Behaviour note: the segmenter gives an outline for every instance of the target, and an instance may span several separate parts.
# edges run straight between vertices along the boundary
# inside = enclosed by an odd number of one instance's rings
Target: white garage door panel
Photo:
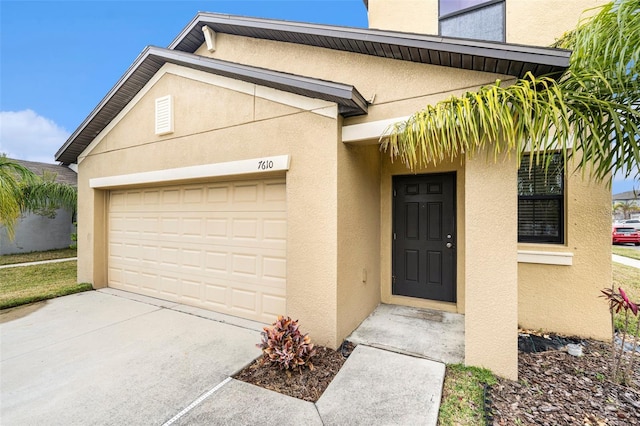
[[[152,216],[148,213],[141,213],[132,211],[127,213],[119,212],[110,212],[110,234],[117,242],[126,239],[134,239],[138,241],[155,241],[203,244],[203,245],[222,244],[237,247],[255,247],[257,243],[264,248],[282,249],[286,248],[286,218],[282,217],[284,212],[257,211],[249,212],[157,212],[158,216]]]
[[[286,191],[284,179],[187,185],[133,190],[112,191],[110,195],[109,228],[109,286],[146,295],[197,306],[265,322],[272,322],[275,316],[285,313],[286,287]]]

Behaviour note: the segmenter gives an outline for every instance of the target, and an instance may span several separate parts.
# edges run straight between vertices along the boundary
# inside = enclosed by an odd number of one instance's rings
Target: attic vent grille
[[[169,95],[155,99],[155,135],[163,135],[171,133],[174,131],[173,126],[173,104],[171,95]]]

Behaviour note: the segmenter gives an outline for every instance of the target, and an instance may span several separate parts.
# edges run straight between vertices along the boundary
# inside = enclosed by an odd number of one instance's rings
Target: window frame
[[[444,14],[441,13],[441,4],[442,0],[438,0],[438,16],[439,20],[445,19],[468,13],[482,8],[501,3],[505,3],[506,5],[506,0],[486,0],[482,1],[477,4],[463,8]]]
[[[559,172],[560,176],[561,190],[559,194],[553,194],[545,193],[529,195],[521,195],[518,190],[518,215],[517,219],[518,227],[518,243],[549,244],[565,244],[565,221],[566,199],[566,166],[561,152],[556,152],[551,154],[560,158],[561,165]],[[559,205],[557,213],[558,219],[558,236],[548,235],[521,235],[520,230],[520,201],[546,201],[548,200],[557,200]],[[518,173],[520,176],[520,171],[525,167],[528,174],[529,163],[531,154],[524,154],[521,160],[521,164]],[[545,173],[544,165],[533,165],[530,173]],[[534,219],[533,222],[534,226],[536,222]],[[544,178],[548,180],[548,175]],[[552,172],[548,169],[547,173]],[[531,176],[535,179],[534,175]]]

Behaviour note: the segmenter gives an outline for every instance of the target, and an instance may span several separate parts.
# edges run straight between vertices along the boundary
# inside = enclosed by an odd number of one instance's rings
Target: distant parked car
[[[612,244],[632,243],[636,245],[636,246],[640,246],[640,231],[633,227],[626,225],[614,225],[612,231]]]
[[[634,227],[636,230],[640,229],[640,219],[630,219],[622,221],[622,225]]]

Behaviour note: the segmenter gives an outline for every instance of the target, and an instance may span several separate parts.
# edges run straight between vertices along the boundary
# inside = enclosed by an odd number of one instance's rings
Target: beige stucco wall
[[[566,32],[576,27],[584,11],[608,3],[608,0],[506,0],[506,42],[510,43],[543,46],[549,46]],[[439,31],[438,14],[438,0],[368,0],[368,12],[369,28],[438,35]],[[594,11],[589,11],[583,16],[587,16]]]
[[[210,54],[203,45],[196,53],[204,56],[326,80],[353,85],[371,104],[366,115],[346,119],[344,124],[367,122],[409,115],[429,104],[445,98],[451,94],[459,94],[486,84],[493,84],[498,79],[507,82],[511,80],[509,76],[436,66],[338,51],[310,46],[287,44],[285,49],[282,43],[218,33],[216,41],[216,51]]]
[[[438,33],[438,0],[368,0],[368,16],[369,28],[437,35]]]
[[[338,238],[337,253],[338,265],[337,300],[337,334],[340,342],[347,337],[373,310],[380,302],[380,269],[379,264],[380,242],[380,215],[377,207],[380,203],[380,163],[381,155],[377,146],[349,146],[339,142],[337,167],[338,175]]]
[[[290,170],[286,173],[288,214],[287,269],[287,314],[300,320],[304,331],[310,333],[315,342],[335,347],[337,327],[337,222],[338,196],[337,191],[336,152],[338,148],[338,119],[290,107],[166,73],[79,164],[80,203],[79,208],[79,280],[91,282],[96,288],[106,286],[106,201],[109,191],[89,189],[89,180],[93,178],[286,154],[291,158]],[[175,133],[160,137],[153,133],[154,99],[169,94],[174,95]]]
[[[606,186],[583,178],[581,172],[570,174],[566,181],[566,209],[565,228],[566,241],[563,245],[547,244],[519,244],[518,249],[554,252],[565,252],[573,254],[573,266],[520,263],[518,267],[519,295],[518,306],[520,326],[529,329],[559,332],[568,335],[575,335],[607,340],[611,335],[609,312],[606,303],[599,297],[601,289],[611,287],[612,280],[611,257],[611,221],[610,216],[611,192]],[[569,165],[568,170],[574,169]]]
[[[465,364],[486,367],[501,376],[517,380],[518,285],[517,268],[517,167],[515,158],[500,160],[494,163],[483,154],[478,154],[465,161],[466,184],[464,201],[467,214],[465,225],[466,239],[465,272]]]
[[[608,3],[608,0],[537,0],[533,1],[517,0],[506,0],[506,42],[511,43],[544,46],[549,46],[566,32],[575,28],[582,17],[589,16],[594,11],[589,11],[583,16],[583,11]]]

